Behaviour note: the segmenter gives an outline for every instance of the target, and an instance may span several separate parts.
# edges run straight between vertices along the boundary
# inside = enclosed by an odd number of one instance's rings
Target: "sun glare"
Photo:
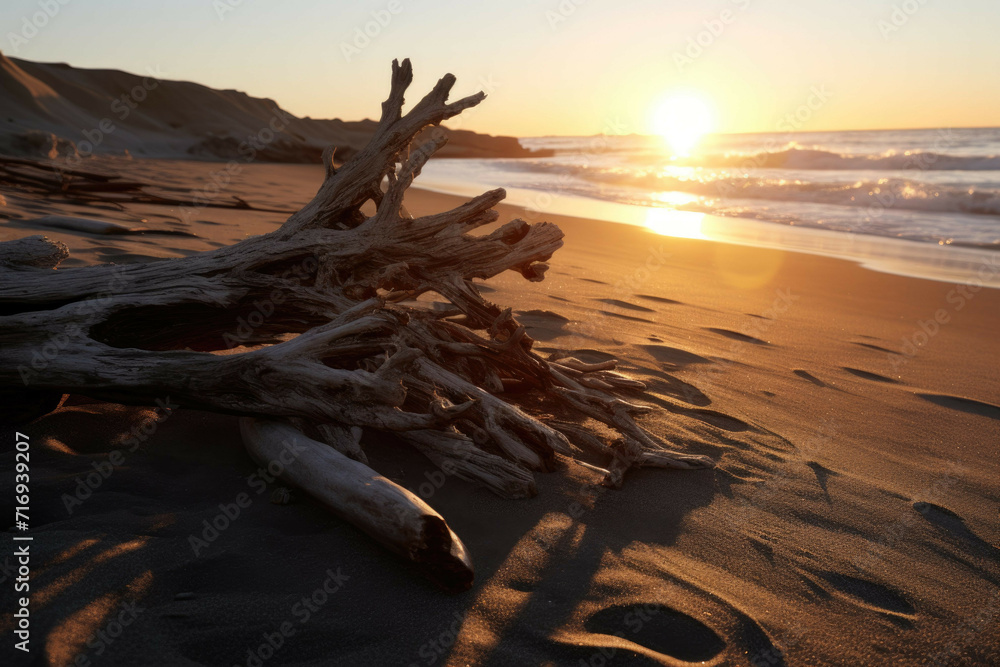
[[[662,235],[680,238],[703,239],[707,238],[703,230],[704,213],[687,211],[681,211],[662,208],[649,208],[646,214],[645,226],[652,231]]]
[[[704,135],[712,131],[714,120],[710,105],[700,96],[689,93],[680,93],[667,96],[654,110],[652,126],[655,133],[663,137],[675,155],[687,156]]]

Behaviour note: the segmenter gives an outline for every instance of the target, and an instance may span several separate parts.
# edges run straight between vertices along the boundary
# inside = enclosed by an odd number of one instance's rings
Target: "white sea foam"
[[[923,130],[710,136],[697,153],[686,157],[669,156],[659,138],[638,136],[594,137],[547,137],[521,140],[528,147],[555,150],[553,157],[513,160],[436,160],[425,168],[423,178],[442,184],[450,181],[512,187],[534,192],[540,210],[550,195],[567,195],[648,207],[671,208],[852,233],[1000,250],[1000,129]]]

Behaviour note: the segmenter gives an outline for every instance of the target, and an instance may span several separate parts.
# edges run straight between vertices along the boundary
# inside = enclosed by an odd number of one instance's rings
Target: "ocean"
[[[552,156],[525,159],[431,160],[416,185],[457,194],[471,194],[478,188],[507,187],[509,199],[543,218],[545,212],[582,215],[647,226],[659,233],[769,246],[862,259],[919,255],[922,267],[878,266],[887,270],[942,279],[961,279],[987,257],[979,253],[1000,251],[1000,128],[935,129],[722,135],[707,136],[690,156],[672,156],[661,138],[645,136],[544,137],[521,139],[523,146],[552,151]],[[928,244],[952,250],[929,253]],[[933,267],[944,264],[951,267],[942,274]]]

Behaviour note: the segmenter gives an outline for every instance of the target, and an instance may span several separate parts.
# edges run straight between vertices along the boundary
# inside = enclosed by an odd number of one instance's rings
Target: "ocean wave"
[[[969,171],[1000,170],[1000,155],[984,155],[964,156],[917,150],[879,154],[845,154],[817,149],[791,147],[780,150],[744,153],[710,154],[691,157],[681,163],[690,166],[752,168],[777,168],[813,170],[920,170]]]
[[[653,192],[681,192],[712,199],[749,199],[823,204],[867,208],[872,216],[887,208],[929,212],[1000,216],[1000,189],[978,186],[961,186],[929,183],[910,179],[885,177],[872,180],[863,178],[851,180],[812,180],[750,176],[736,176],[724,173],[701,173],[699,178],[681,177],[652,170],[601,167],[581,165],[548,163],[539,161],[529,165],[522,162],[517,168],[543,176],[538,182],[526,185],[535,189],[567,190],[574,181],[574,190],[593,188],[597,190],[611,186]],[[625,192],[615,189],[610,194],[618,192],[628,199],[634,198],[635,192]]]
[[[680,207],[685,210],[707,213],[717,216],[750,219],[785,225],[866,236],[875,236],[936,244],[996,251],[1000,250],[1000,228],[989,219],[978,216],[955,216],[950,227],[942,227],[939,215],[917,212],[887,211],[884,216],[874,217],[851,215],[843,208],[818,204],[796,205],[785,202],[756,202],[752,200],[694,203]]]
[[[820,182],[726,177],[703,181],[648,175],[633,182],[640,187],[651,187],[663,191],[680,191],[704,197],[724,199],[756,199],[824,204],[867,208],[870,215],[876,215],[882,210],[897,209],[929,212],[1000,216],[1000,190],[936,185],[901,179],[860,180],[851,182]]]
[[[924,175],[921,180],[906,178],[910,173],[874,174],[870,172],[822,174],[788,170],[742,175],[735,169],[642,168],[589,161],[584,165],[567,158],[536,160],[440,160],[424,169],[424,176],[435,175],[439,183],[472,181],[486,188],[503,184],[528,209],[543,212],[553,205],[553,195],[591,199],[646,208],[666,208],[794,226],[942,244],[1000,250],[1000,179],[986,174],[973,184],[959,185],[966,177]]]
[[[689,195],[687,200],[641,189],[621,186],[596,187],[582,180],[563,183],[558,192],[565,194],[649,208],[673,208],[678,210],[757,220],[765,222],[845,233],[877,236],[938,244],[1000,250],[1000,220],[993,216],[953,212],[942,215],[940,203],[920,209],[912,200],[903,202],[903,206],[888,206],[884,208],[862,208],[792,197],[783,199],[746,196],[746,189],[729,197],[713,197]],[[531,188],[527,189],[553,190],[549,188]],[[529,197],[528,205],[535,205]]]

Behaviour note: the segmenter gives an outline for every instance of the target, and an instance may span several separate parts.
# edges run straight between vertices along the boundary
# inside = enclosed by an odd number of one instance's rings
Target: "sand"
[[[571,349],[592,360],[616,355],[626,372],[649,383],[646,401],[662,408],[644,422],[682,448],[716,458],[714,471],[633,471],[619,492],[595,487],[596,475],[578,465],[537,477],[540,493],[529,501],[506,501],[438,472],[427,461],[386,436],[365,443],[374,468],[423,496],[466,542],[477,569],[477,585],[459,596],[446,596],[368,538],[301,496],[286,506],[268,502],[272,489],[242,449],[235,419],[181,408],[170,414],[70,397],[60,409],[21,429],[32,442],[32,654],[3,664],[175,665],[683,665],[999,664],[1000,660],[1000,462],[999,291],[872,272],[845,260],[656,235],[638,227],[546,215],[567,233],[545,282],[531,284],[510,273],[489,281],[490,299],[515,306],[541,350]],[[198,236],[111,236],[45,229],[71,247],[71,266],[181,256],[274,229],[281,214],[205,209],[192,216],[160,207],[124,211],[35,201],[7,192],[0,240],[39,232],[27,219],[47,215],[79,216],[156,229],[184,229]],[[311,197],[323,176],[319,167],[247,165],[225,189],[256,204],[295,209]],[[206,184],[219,164],[135,161],[130,174],[164,183]],[[406,205],[417,216],[456,205],[454,197],[411,190]],[[12,643],[9,617],[2,620],[4,656]],[[0,493],[10,498],[13,475],[3,474]],[[500,206],[501,222],[526,212]],[[3,470],[13,469],[13,451],[4,446]]]
[[[348,158],[367,144],[377,125],[377,121],[300,118],[281,108],[273,99],[253,97],[233,89],[220,90],[192,82],[173,80],[157,66],[135,74],[117,70],[76,68],[64,63],[40,63],[0,56],[0,152],[37,157],[71,156],[75,161],[92,154],[167,158],[306,163],[320,164],[323,149],[336,145],[339,158]],[[515,137],[487,135],[466,130],[448,130],[449,141],[438,156],[463,157],[521,157],[538,154],[523,148]]]

